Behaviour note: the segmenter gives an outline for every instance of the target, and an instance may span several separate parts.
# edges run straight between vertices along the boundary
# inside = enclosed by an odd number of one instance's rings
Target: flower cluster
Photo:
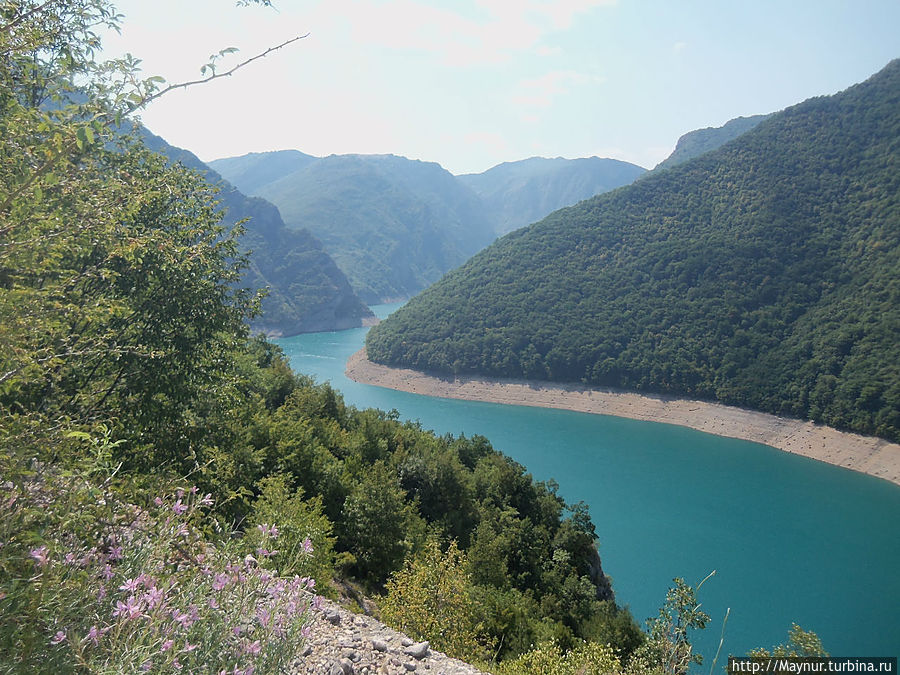
[[[34,571],[33,582],[82,594],[80,600],[61,599],[60,605],[81,606],[79,613],[61,613],[49,627],[49,649],[70,649],[76,662],[90,670],[108,668],[111,663],[122,671],[191,672],[199,670],[237,675],[276,671],[300,650],[310,605],[314,602],[312,578],[302,577],[283,578],[262,566],[253,556],[239,557],[237,544],[210,545],[191,524],[211,502],[210,495],[200,496],[196,489],[180,489],[170,498],[156,497],[155,511],[139,513],[130,525],[106,534],[102,545],[72,550],[41,545],[30,550]],[[267,547],[279,536],[276,525],[260,526]],[[259,555],[274,554],[264,547]]]

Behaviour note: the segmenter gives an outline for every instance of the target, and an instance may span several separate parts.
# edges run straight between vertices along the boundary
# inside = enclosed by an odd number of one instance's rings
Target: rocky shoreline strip
[[[312,609],[308,635],[302,652],[294,662],[291,671],[292,675],[405,675],[411,673],[432,673],[436,675],[487,675],[473,666],[431,649],[428,642],[415,642],[407,636],[384,625],[372,617],[354,613],[329,600],[320,598]]]
[[[436,397],[561,409],[679,425],[722,436],[752,441],[880,478],[900,486],[900,445],[876,438],[837,430],[813,423],[702,401],[572,385],[539,384],[522,380],[475,377],[445,377],[429,375],[415,370],[388,367],[368,361],[364,348],[351,356],[346,365],[346,376],[357,382]]]

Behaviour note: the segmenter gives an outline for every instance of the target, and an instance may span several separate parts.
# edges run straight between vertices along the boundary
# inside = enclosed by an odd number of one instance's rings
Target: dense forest
[[[655,167],[654,171],[672,167],[711,151],[715,150],[753,128],[765,119],[768,115],[755,115],[748,117],[739,117],[731,120],[722,126],[694,130],[680,137],[672,153]]]
[[[773,115],[748,132],[715,151],[549,216],[539,224],[509,234],[424,292],[368,334],[368,357],[381,363],[449,373],[471,373],[576,382],[699,397],[900,440],[900,88],[900,61],[894,61],[874,77],[837,95],[812,99]]]
[[[524,468],[493,449],[485,438],[438,437],[387,412],[349,408],[336,391],[291,371],[278,348],[250,335],[246,321],[257,310],[256,294],[240,285],[245,264],[238,225],[223,224],[217,191],[202,175],[151,150],[137,131],[123,135],[121,121],[167,89],[158,79],[139,80],[133,60],[97,63],[98,32],[121,20],[106,0],[46,3],[23,0],[0,5],[0,296],[0,672],[280,672],[298,656],[314,590],[332,595],[335,575],[383,600],[386,618],[410,589],[402,570],[451,570],[462,575],[457,637],[423,634],[438,648],[496,665],[542,644],[567,649],[593,639],[618,663],[638,651],[684,645],[646,637],[616,603],[596,552],[594,526],[584,506],[566,504],[554,485],[535,482]]]

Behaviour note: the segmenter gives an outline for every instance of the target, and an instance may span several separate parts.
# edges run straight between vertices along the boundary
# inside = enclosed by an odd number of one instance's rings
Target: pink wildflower
[[[143,603],[133,595],[132,595],[127,598],[125,603],[118,601],[116,603],[116,608],[113,613],[113,616],[121,617],[128,621],[140,617],[143,609]]]
[[[173,609],[172,614],[173,620],[184,628],[188,628],[194,624],[199,618],[198,608],[194,605],[190,605],[187,612],[183,613]]]
[[[187,506],[183,504],[181,499],[179,498],[173,506],[173,511],[178,515],[184,514],[187,510]]]
[[[261,643],[259,639],[253,642],[244,646],[244,651],[249,654],[253,655],[257,655],[261,650]]]
[[[108,560],[113,561],[117,561],[123,558],[123,546],[111,546],[108,556]]]
[[[56,645],[61,643],[66,640],[66,636],[65,632],[60,630],[54,636],[50,641],[50,645]]]
[[[164,502],[162,498],[158,496],[154,499],[154,504],[158,507],[162,506]]]
[[[160,652],[163,653],[167,652],[173,645],[175,640],[169,639],[163,642],[160,648]]]
[[[152,609],[161,605],[165,597],[165,592],[154,585],[149,588],[143,596],[142,600],[147,603],[148,608]]]
[[[227,585],[228,581],[228,574],[220,573],[215,575],[212,585],[213,590],[220,591],[224,589]]]
[[[36,563],[39,567],[45,567],[49,561],[48,554],[49,550],[47,546],[41,546],[30,551],[30,556],[35,559]]]
[[[132,593],[140,587],[140,582],[136,579],[126,579],[124,583],[119,587],[119,590],[128,591]]]
[[[99,643],[99,639],[108,631],[108,628],[102,630],[97,627],[97,625],[92,625],[87,635],[87,639],[90,640],[96,647]]]
[[[311,554],[313,551],[313,545],[309,537],[306,537],[302,544],[303,551],[308,554]]]
[[[263,628],[267,627],[271,619],[271,614],[269,610],[263,608],[257,609],[256,617],[260,624]]]

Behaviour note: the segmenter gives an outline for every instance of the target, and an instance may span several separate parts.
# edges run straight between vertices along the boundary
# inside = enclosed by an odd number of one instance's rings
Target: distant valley
[[[347,279],[319,242],[307,230],[286,228],[277,208],[263,199],[246,196],[205,165],[189,151],[172,146],[147,130],[141,130],[145,145],[188,167],[205,174],[210,183],[220,186],[221,207],[225,210],[224,225],[231,226],[246,219],[246,230],[241,239],[243,251],[250,252],[249,265],[244,274],[244,282],[251,290],[268,289],[262,301],[260,315],[251,321],[251,329],[271,335],[289,335],[307,332],[343,329],[360,326],[375,319],[372,312],[353,292]]]
[[[306,228],[317,237],[347,276],[354,290],[368,304],[411,297],[466,261],[499,235],[538,220],[558,208],[629,183],[646,171],[640,167],[615,160],[592,158],[574,160],[537,158],[502,164],[483,173],[455,177],[437,164],[388,155],[335,155],[318,159],[297,151],[282,151],[215,160],[209,165],[244,192],[265,198],[277,206],[289,228]]]

